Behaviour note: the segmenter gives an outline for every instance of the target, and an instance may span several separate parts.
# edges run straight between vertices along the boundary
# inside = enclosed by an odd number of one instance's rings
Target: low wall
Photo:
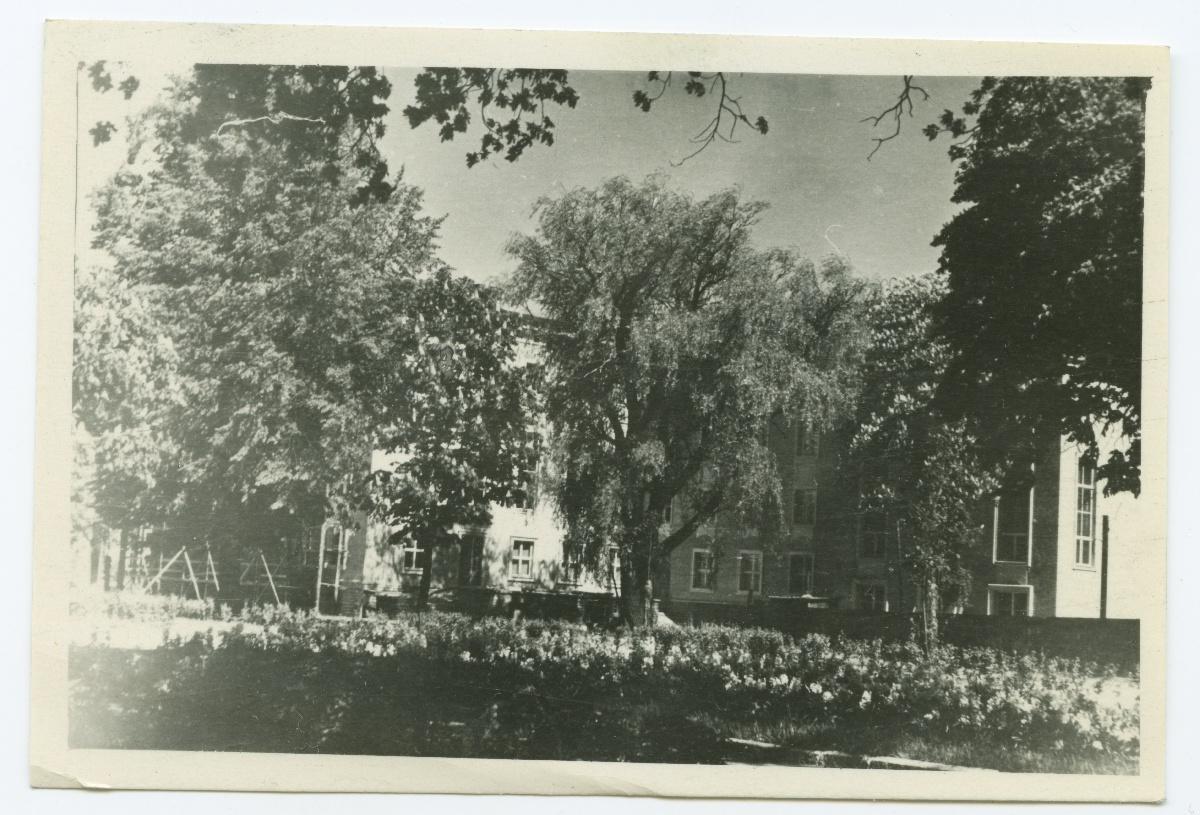
[[[516,591],[501,591],[493,589],[459,588],[442,592],[431,598],[431,603],[439,607],[480,616],[501,616],[540,619],[553,619],[594,624],[610,624],[618,614],[616,599],[610,595],[584,592]]]
[[[949,615],[941,618],[941,633],[944,643],[965,647],[985,646],[1018,652],[1042,652],[1049,655],[1112,664],[1126,671],[1137,668],[1140,657],[1140,621],[1125,619],[1002,617],[978,615]],[[726,605],[714,603],[664,602],[662,609],[675,622],[686,625],[711,623],[772,628],[794,636],[810,634],[891,641],[904,641],[920,630],[920,617],[913,615],[835,609],[805,608],[800,604],[784,600],[748,605]]]

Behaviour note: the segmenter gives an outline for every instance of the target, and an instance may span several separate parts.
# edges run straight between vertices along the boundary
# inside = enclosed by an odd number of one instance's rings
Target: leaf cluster
[[[568,82],[568,72],[561,70],[479,68],[427,68],[415,78],[415,102],[404,109],[404,115],[413,129],[430,120],[437,124],[441,141],[452,141],[457,134],[465,133],[474,115],[484,129],[479,150],[467,152],[466,165],[472,167],[494,154],[503,154],[506,161],[515,162],[534,144],[554,145],[555,123],[546,112],[546,103],[574,108],[578,102],[578,93]]]

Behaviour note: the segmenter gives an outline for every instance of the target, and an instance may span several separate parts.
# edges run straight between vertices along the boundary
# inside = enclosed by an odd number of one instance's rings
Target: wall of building
[[[791,584],[792,555],[811,555],[814,575],[810,594],[820,593],[829,584],[832,571],[828,562],[823,560],[823,549],[817,533],[823,526],[822,518],[832,510],[827,489],[825,453],[819,439],[812,445],[805,445],[798,422],[777,416],[769,424],[767,444],[775,456],[782,487],[784,528],[768,539],[741,527],[728,518],[717,518],[705,525],[691,538],[672,551],[665,583],[655,594],[674,603],[746,604],[759,601],[766,597],[804,593]],[[710,587],[698,587],[694,578],[696,552],[711,553],[715,561],[715,576]],[[761,565],[757,590],[746,590],[746,582],[741,580],[742,566],[740,557],[756,554]],[[816,490],[815,518],[810,519],[797,512],[798,490]],[[681,523],[687,512],[679,499],[671,520],[676,524]]]
[[[1039,461],[1035,462],[1029,487],[1032,493],[1032,509],[1029,515],[1029,532],[1030,546],[1025,563],[1011,562],[997,556],[1000,546],[997,525],[1000,504],[994,502],[981,508],[982,532],[969,563],[973,578],[969,600],[963,611],[978,614],[994,613],[995,592],[1022,588],[1030,593],[1031,616],[1043,617],[1056,615],[1059,550],[1061,475],[1060,448],[1056,443],[1048,447]],[[1019,480],[1021,476],[1016,474],[1013,481]]]
[[[493,505],[491,524],[485,528],[461,528],[455,531],[463,538],[482,537],[481,579],[470,586],[510,592],[527,591],[565,590],[606,594],[612,587],[607,575],[580,570],[578,580],[564,568],[563,534],[547,501],[541,500],[533,510]],[[412,568],[412,559],[406,564],[403,546],[390,543],[390,530],[384,525],[361,518],[354,528],[347,530],[339,605],[342,613],[353,613],[361,604],[364,592],[384,596],[415,596],[419,587],[421,568]],[[432,548],[431,573],[431,596],[467,585],[467,577],[461,573],[463,543],[456,541],[436,542]],[[518,575],[513,562],[515,541],[532,541],[532,560],[528,576]]]

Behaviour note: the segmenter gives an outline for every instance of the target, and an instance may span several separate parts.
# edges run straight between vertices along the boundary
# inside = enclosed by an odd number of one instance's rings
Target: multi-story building
[[[655,579],[655,596],[676,614],[714,606],[751,605],[791,597],[800,605],[906,613],[918,606],[918,589],[905,571],[904,542],[886,513],[860,510],[858,476],[843,463],[844,442],[838,435],[822,436],[779,415],[769,422],[762,440],[774,453],[783,488],[785,524],[769,539],[714,519],[672,552]],[[615,554],[597,575],[565,557],[563,532],[548,498],[537,489],[540,467],[526,473],[526,501],[520,506],[494,506],[488,526],[458,530],[451,540],[394,542],[387,528],[363,518],[346,525],[330,520],[314,531],[287,565],[269,565],[267,556],[257,553],[240,572],[239,584],[254,586],[261,601],[273,595],[313,603],[324,611],[345,614],[416,595],[426,564],[430,565],[430,596],[490,598],[543,592],[614,596],[617,587]],[[980,508],[980,534],[968,556],[973,588],[954,610],[976,614],[1058,617],[1138,616],[1138,598],[1126,594],[1124,577],[1134,572],[1142,540],[1137,501],[1127,495],[1108,497],[1075,447],[1064,442],[1046,450],[1022,481],[1005,489]],[[124,586],[119,574],[129,557],[104,556],[117,545],[92,542],[91,582]],[[184,591],[206,591],[194,573],[220,570],[204,549],[196,549],[189,557],[209,559],[175,563],[177,585]],[[178,542],[162,552],[137,583],[142,584],[180,549]],[[681,522],[679,500],[662,518],[665,526]],[[535,342],[520,346],[518,363],[538,353]],[[386,455],[375,454],[372,470],[386,466]],[[543,429],[528,428],[533,438]]]
[[[683,614],[707,604],[751,604],[773,598],[797,598],[805,605],[876,611],[912,612],[919,607],[919,589],[905,570],[904,542],[887,512],[861,510],[857,474],[839,469],[838,439],[819,437],[796,422],[774,422],[770,437],[785,490],[787,529],[771,541],[707,527],[672,554],[664,595],[672,609]],[[1122,592],[1121,576],[1134,566],[1138,541],[1136,500],[1127,494],[1105,497],[1102,485],[1075,445],[1062,440],[1030,466],[1028,475],[984,502],[979,511],[979,536],[967,554],[972,590],[951,610],[974,614],[1061,617],[1135,616],[1136,601]]]

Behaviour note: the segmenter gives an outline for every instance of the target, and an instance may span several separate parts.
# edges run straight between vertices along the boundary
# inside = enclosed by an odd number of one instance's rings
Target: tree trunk
[[[423,610],[427,609],[432,577],[432,545],[426,547],[422,555],[421,572],[418,587],[416,602],[417,610]]]
[[[652,607],[653,585],[649,561],[649,542],[635,538],[622,554],[620,580],[620,605],[622,620],[631,627],[644,627],[653,624]]]
[[[922,606],[923,628],[923,634],[924,646],[927,653],[931,653],[937,647],[939,640],[939,589],[936,579],[927,576],[925,583]]]

